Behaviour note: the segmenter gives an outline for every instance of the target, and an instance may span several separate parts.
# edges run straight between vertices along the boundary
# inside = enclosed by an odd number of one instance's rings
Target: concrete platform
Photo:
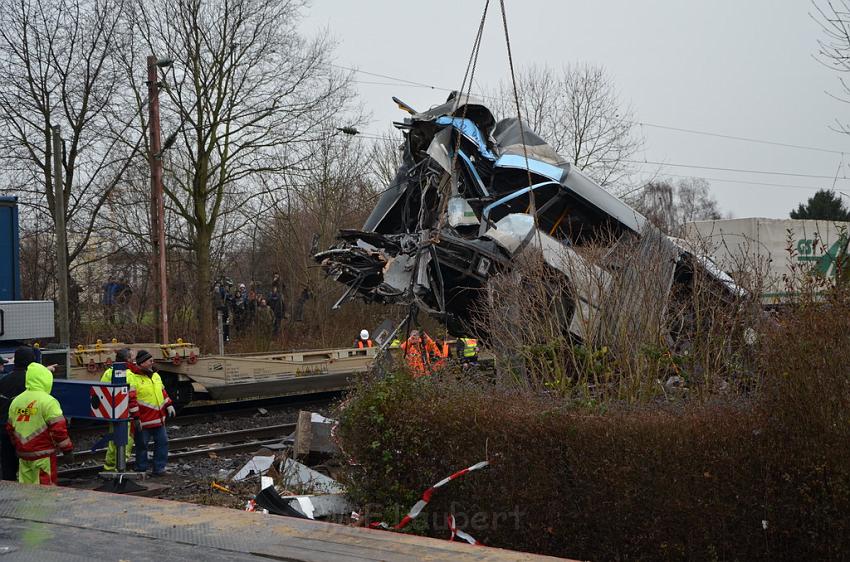
[[[148,498],[132,497],[60,487],[28,486],[0,481],[0,560],[75,561],[123,560],[159,562],[197,560],[204,562],[278,560],[296,562],[390,560],[397,561],[520,561],[555,560],[551,558],[467,544],[333,524]]]

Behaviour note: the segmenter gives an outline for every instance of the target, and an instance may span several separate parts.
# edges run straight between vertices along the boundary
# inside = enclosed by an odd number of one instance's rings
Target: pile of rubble
[[[244,465],[234,471],[223,471],[222,478],[212,481],[209,488],[216,492],[238,497],[253,487],[255,492],[243,500],[244,510],[311,519],[322,519],[338,521],[348,520],[354,509],[345,497],[343,487],[330,475],[335,475],[340,468],[334,464],[333,456],[338,450],[331,437],[331,431],[334,421],[317,413],[301,411],[299,415],[296,431],[276,445],[266,446],[256,451]]]

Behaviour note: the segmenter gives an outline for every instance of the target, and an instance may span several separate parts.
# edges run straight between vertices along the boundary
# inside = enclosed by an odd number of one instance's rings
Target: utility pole
[[[158,336],[160,343],[169,344],[167,286],[166,253],[164,219],[164,202],[163,197],[160,125],[158,67],[163,66],[163,61],[159,61],[156,56],[151,55],[147,57],[148,80],[150,145],[149,161],[151,172],[151,211],[152,237],[155,259],[154,285],[159,295],[159,304],[157,308],[158,326]]]
[[[56,232],[57,276],[59,295],[59,343],[66,347],[70,345],[68,298],[68,271],[64,197],[62,157],[63,149],[60,126],[56,125],[52,130],[53,159],[54,199],[54,212]]]

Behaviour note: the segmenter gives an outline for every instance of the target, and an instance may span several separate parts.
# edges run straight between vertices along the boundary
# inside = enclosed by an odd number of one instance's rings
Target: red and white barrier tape
[[[402,529],[415,519],[428,504],[434,492],[452,481],[468,473],[482,469],[490,465],[489,461],[482,461],[467,468],[463,469],[440,481],[424,491],[421,498],[409,511],[401,520],[399,523],[392,527],[384,522],[374,522],[369,525],[370,528],[393,529],[398,530]]]
[[[447,523],[451,533],[450,541],[454,541],[455,537],[458,537],[473,545],[480,545],[482,544],[473,537],[467,533],[461,530],[457,529],[455,518],[453,514],[449,514],[447,517]]]

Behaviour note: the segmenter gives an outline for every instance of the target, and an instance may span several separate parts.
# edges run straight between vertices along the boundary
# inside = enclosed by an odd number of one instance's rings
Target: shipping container
[[[696,221],[685,225],[685,236],[690,244],[709,255],[725,271],[747,287],[752,278],[759,277],[764,280],[761,296],[763,303],[769,305],[785,303],[794,293],[794,286],[789,280],[797,279],[803,274],[812,274],[834,279],[836,275],[836,259],[846,254],[850,223],[834,221],[754,218]]]

